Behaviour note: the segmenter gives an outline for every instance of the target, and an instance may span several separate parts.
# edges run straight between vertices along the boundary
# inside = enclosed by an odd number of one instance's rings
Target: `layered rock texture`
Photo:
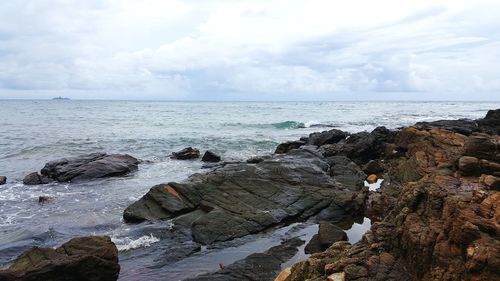
[[[137,170],[140,160],[126,154],[118,154],[92,153],[75,157],[56,160],[47,163],[39,173],[35,172],[28,175],[24,178],[23,183],[27,185],[45,184],[51,181],[65,182],[87,180],[106,177],[121,176],[125,175],[133,171]]]
[[[294,265],[284,280],[458,280],[500,280],[500,195],[498,191],[500,171],[500,141],[499,132],[500,110],[491,111],[482,120],[439,121],[402,129],[386,138],[378,138],[379,149],[371,158],[380,162],[386,171],[383,175],[384,181],[380,189],[371,193],[367,204],[366,215],[372,219],[372,226],[360,242],[353,245],[346,242],[336,242],[324,252],[311,255],[308,260]],[[324,149],[325,153],[353,155],[338,146],[333,149]],[[355,154],[357,162],[364,158]]]
[[[0,270],[0,280],[5,281],[17,280],[22,281],[40,280],[53,281],[65,281],[69,280],[82,281],[110,281],[117,280],[119,275],[120,267],[118,263],[118,251],[115,245],[111,241],[109,237],[99,236],[91,236],[72,239],[56,249],[48,248],[34,248],[20,255],[8,269]]]

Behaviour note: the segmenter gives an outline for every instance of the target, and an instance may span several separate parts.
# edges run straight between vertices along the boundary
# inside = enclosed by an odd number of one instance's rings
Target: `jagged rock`
[[[439,128],[458,133],[465,135],[469,135],[475,132],[479,129],[477,121],[468,119],[461,119],[457,120],[441,120],[430,122],[417,122],[414,126],[420,129]]]
[[[367,174],[378,174],[383,172],[384,170],[384,169],[377,160],[371,160],[363,166],[363,172]]]
[[[286,153],[291,150],[294,149],[296,149],[306,144],[306,142],[300,140],[298,141],[291,141],[279,144],[274,153],[277,154],[281,154]]]
[[[326,144],[333,144],[345,139],[348,135],[347,133],[337,129],[332,129],[332,130],[314,133],[310,134],[307,140],[307,144],[309,145],[313,145],[320,146]]]
[[[333,224],[329,223],[321,222],[319,226],[318,234],[314,235],[310,242],[306,245],[305,249],[305,253],[308,254],[316,253],[324,251],[334,243],[340,241],[347,241],[347,235],[345,231]]]
[[[48,248],[40,248],[36,247],[20,255],[9,268],[0,271],[0,280],[7,281],[50,280],[55,281],[78,280],[82,281],[86,280],[101,281],[117,280],[119,275],[120,267],[118,263],[118,250],[109,237],[101,236],[93,236],[89,237],[74,238],[56,249]]]
[[[177,152],[172,152],[171,158],[173,159],[182,160],[196,159],[200,157],[200,153],[199,150],[191,147],[187,147]]]
[[[357,165],[348,158],[344,156],[334,156],[327,158],[328,163],[330,166],[330,175],[338,182],[349,188],[349,189],[354,191],[358,191],[364,186],[364,182],[366,175]]]
[[[2,185],[6,183],[7,178],[4,176],[0,176],[0,185]]]
[[[195,174],[185,182],[157,185],[138,201],[129,206],[124,212],[124,221],[129,222],[139,222],[145,220],[172,219],[174,223],[182,219],[185,225],[191,229],[194,240],[203,244],[210,244],[217,241],[224,241],[261,231],[271,226],[293,220],[303,221],[332,206],[337,208],[336,216],[354,216],[362,208],[366,194],[358,187],[345,188],[327,174],[328,166],[325,159],[315,151],[300,148],[256,164],[240,163],[233,163],[204,174]]]
[[[50,180],[47,176],[41,175],[37,172],[35,172],[28,174],[23,180],[23,184],[28,185],[33,185],[46,184],[50,182]]]
[[[485,118],[477,120],[477,121],[480,131],[490,134],[495,135],[500,135],[500,109],[496,109],[494,110],[489,110],[485,117]]]
[[[275,280],[275,278],[279,273],[281,268],[281,264],[285,262],[294,256],[298,250],[297,248],[305,242],[297,238],[295,238],[284,242],[280,245],[271,248],[265,252],[253,254],[228,266],[224,266],[221,270],[211,273],[200,275],[183,281],[240,281],[242,280],[269,281]]]
[[[204,162],[219,162],[221,161],[221,157],[213,152],[211,151],[206,151],[203,156],[201,160]]]
[[[484,174],[479,178],[480,183],[484,184],[493,190],[500,191],[500,178],[495,176],[489,175],[484,175]]]

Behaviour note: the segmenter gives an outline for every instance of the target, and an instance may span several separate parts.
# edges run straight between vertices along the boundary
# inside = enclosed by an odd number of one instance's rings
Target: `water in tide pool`
[[[271,153],[278,143],[332,127],[353,132],[372,129],[381,125],[391,128],[412,124],[418,121],[483,117],[488,109],[500,108],[500,103],[433,102],[174,102],[33,100],[29,101],[0,101],[0,174],[8,177],[8,184],[0,186],[0,266],[5,265],[23,251],[33,246],[54,247],[76,236],[93,235],[110,235],[120,250],[121,280],[178,280],[217,269],[219,263],[229,264],[254,252],[259,252],[278,244],[282,238],[294,235],[309,238],[317,231],[317,225],[303,224],[291,225],[208,248],[203,248],[186,259],[168,264],[162,262],[162,257],[169,248],[169,243],[173,243],[168,222],[127,225],[122,222],[122,210],[146,193],[151,186],[162,182],[183,180],[190,174],[202,171],[200,161],[173,161],[168,157],[171,152],[191,145],[203,151],[209,149],[220,153],[224,159],[243,160],[251,156]],[[52,184],[41,186],[24,186],[21,179],[28,173],[39,170],[47,162],[54,159],[99,151],[115,153],[127,153],[150,162],[140,165],[138,172],[128,176],[74,184]],[[350,232],[350,240],[359,239],[369,224],[366,220],[354,225]],[[38,196],[54,197],[52,202],[42,205],[38,204]],[[294,259],[299,260],[305,257],[299,253]]]

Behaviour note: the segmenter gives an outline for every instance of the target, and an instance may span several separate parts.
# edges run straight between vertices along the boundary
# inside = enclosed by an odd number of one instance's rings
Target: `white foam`
[[[317,121],[309,121],[304,123],[304,127],[309,128],[314,125],[319,124],[319,122]]]
[[[115,243],[116,246],[119,251],[126,251],[142,247],[148,247],[155,243],[160,241],[160,239],[155,237],[151,234],[149,236],[147,235],[142,236],[134,240],[127,237],[121,238],[112,238],[112,242]]]

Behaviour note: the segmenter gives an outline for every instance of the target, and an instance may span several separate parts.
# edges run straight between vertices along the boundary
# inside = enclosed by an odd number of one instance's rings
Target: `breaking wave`
[[[151,234],[149,236],[147,235],[142,236],[134,240],[127,237],[119,238],[112,238],[112,242],[115,243],[116,246],[119,251],[126,251],[142,247],[148,247],[152,244],[160,241],[160,239],[155,237]]]

